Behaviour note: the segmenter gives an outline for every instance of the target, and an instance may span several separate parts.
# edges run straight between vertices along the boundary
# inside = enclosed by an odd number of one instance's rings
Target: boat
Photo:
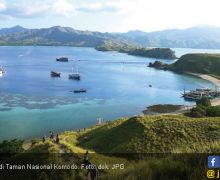
[[[60,77],[61,73],[56,71],[51,71],[51,77]]]
[[[0,66],[0,76],[3,76],[4,72],[4,70],[2,66]]]
[[[75,93],[86,93],[88,91],[85,89],[76,89],[72,91]]]
[[[69,75],[69,79],[78,80],[80,80],[80,74],[78,73],[78,69],[76,73],[73,73],[73,67],[72,69],[72,73],[70,74]]]
[[[68,62],[68,58],[66,57],[60,57],[55,59],[57,60],[55,61],[64,62]]]
[[[150,87],[152,87],[151,83],[149,86]]]
[[[206,97],[210,99],[213,99],[220,96],[220,92],[216,89],[217,90],[209,89],[200,89],[192,90],[188,92],[185,91],[185,88],[184,90],[184,94],[183,92],[182,97],[184,97],[184,99],[193,101],[197,101],[203,98],[204,97]]]

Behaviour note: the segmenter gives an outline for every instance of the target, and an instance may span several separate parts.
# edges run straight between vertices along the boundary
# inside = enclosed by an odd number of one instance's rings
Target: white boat
[[[69,74],[69,79],[81,80],[80,79],[80,74],[78,72],[78,68],[76,73],[73,72],[73,68],[72,67],[72,72],[73,73]]]

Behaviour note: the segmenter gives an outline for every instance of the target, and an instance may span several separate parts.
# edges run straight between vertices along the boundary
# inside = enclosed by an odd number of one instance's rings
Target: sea
[[[0,49],[0,64],[4,67],[5,73],[0,79],[0,141],[17,138],[22,139],[38,138],[48,134],[51,130],[58,134],[63,131],[76,130],[92,126],[96,124],[98,118],[102,118],[106,121],[109,121],[124,117],[128,117],[140,114],[145,110],[147,106],[158,104],[167,104],[192,105],[194,102],[185,101],[181,96],[184,90],[191,90],[197,88],[214,88],[213,84],[205,80],[189,75],[154,69],[147,67],[150,62],[154,62],[157,59],[132,56],[116,52],[103,52],[97,51],[93,48],[77,47],[30,46],[2,46]],[[178,57],[184,54],[191,53],[219,53],[220,50],[196,49],[187,49],[178,48],[173,49]],[[81,79],[80,81],[68,79],[68,75],[77,71],[80,73]],[[53,78],[49,75],[52,69],[61,72],[61,78]],[[55,58],[65,56],[69,58],[69,62],[57,62]],[[86,89],[87,93],[72,93],[75,89]],[[165,63],[173,63],[175,60],[165,60],[159,59]]]

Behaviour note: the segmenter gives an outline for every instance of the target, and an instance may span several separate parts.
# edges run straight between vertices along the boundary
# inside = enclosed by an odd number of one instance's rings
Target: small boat
[[[88,91],[85,89],[76,89],[72,91],[75,93],[86,93]]]
[[[3,76],[4,72],[4,70],[2,66],[0,66],[0,76]]]
[[[151,83],[149,86],[150,87],[152,87]]]
[[[51,71],[51,77],[60,77],[61,73],[56,71]]]
[[[55,61],[64,62],[68,62],[68,58],[66,57],[60,57],[55,59],[57,60]]]
[[[69,79],[78,80],[80,80],[80,74],[78,73],[78,69],[76,73],[73,73],[73,67],[72,69],[72,73],[70,74],[69,75]]]

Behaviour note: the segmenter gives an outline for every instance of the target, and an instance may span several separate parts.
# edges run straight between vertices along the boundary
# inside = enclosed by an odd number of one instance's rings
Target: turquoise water
[[[192,76],[177,74],[167,71],[162,71],[147,67],[148,63],[156,60],[154,59],[131,56],[115,52],[99,52],[91,48],[55,47],[0,47],[0,65],[4,66],[6,72],[0,80],[0,140],[4,139],[21,138],[29,138],[42,136],[52,130],[58,132],[86,127],[88,127],[95,124],[98,117],[102,117],[106,120],[112,120],[121,117],[127,117],[132,115],[139,114],[149,105],[161,103],[186,104],[191,104],[180,97],[184,88],[188,90],[196,88],[211,87],[214,85],[206,81]],[[68,75],[73,67],[74,69],[78,68],[81,75],[81,81],[73,81],[68,79]],[[190,52],[202,52],[205,50],[178,49],[174,49],[178,56]],[[55,58],[63,55],[68,56],[71,61],[64,63],[56,62]],[[57,70],[61,72],[61,78],[50,78],[50,70]],[[87,94],[75,94],[69,91],[79,88],[87,88]],[[171,63],[171,60],[163,60],[167,63]],[[150,83],[153,88],[148,88]],[[207,49],[206,52],[213,52]]]

